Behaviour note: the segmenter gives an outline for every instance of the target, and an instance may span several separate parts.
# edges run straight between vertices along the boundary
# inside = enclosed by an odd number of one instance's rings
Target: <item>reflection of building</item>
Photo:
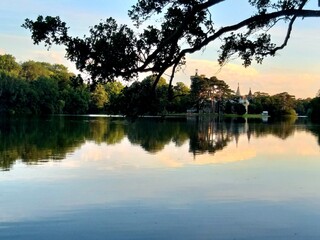
[[[246,117],[245,119],[241,119],[245,122],[241,122],[235,123],[233,127],[234,127],[233,133],[236,144],[238,147],[238,143],[239,141],[240,135],[246,135],[247,137],[248,142],[250,142],[251,136],[252,135],[251,128],[249,126],[248,120]]]
[[[252,129],[249,127],[249,123],[245,120],[240,122],[235,119],[230,122],[220,122],[213,119],[208,119],[200,117],[189,117],[188,120],[193,120],[197,126],[190,136],[190,153],[191,151],[196,159],[196,155],[206,154],[204,153],[214,154],[215,152],[223,150],[230,142],[234,140],[237,146],[241,135],[246,135],[248,142],[250,142],[251,137],[252,133]]]
[[[245,107],[246,111],[247,114],[248,112],[248,107],[250,104],[250,102],[248,101],[252,100],[253,96],[251,91],[251,87],[248,94],[249,95],[243,95],[243,97],[240,93],[240,91],[239,82],[238,85],[236,93],[236,100]]]
[[[193,153],[194,157],[199,154],[209,153],[212,154],[223,149],[232,139],[232,134],[226,124],[212,120],[197,118],[197,127],[196,131],[191,134],[190,139],[190,151]]]

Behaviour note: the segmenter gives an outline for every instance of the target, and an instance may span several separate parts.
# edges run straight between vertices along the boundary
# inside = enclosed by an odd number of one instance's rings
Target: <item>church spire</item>
[[[247,98],[252,99],[253,97],[253,95],[250,87],[249,92]]]
[[[239,83],[238,84],[238,85],[236,93],[237,96],[241,96],[240,92]]]

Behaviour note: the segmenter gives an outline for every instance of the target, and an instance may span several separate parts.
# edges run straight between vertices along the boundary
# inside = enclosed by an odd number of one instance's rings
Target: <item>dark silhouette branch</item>
[[[210,0],[202,4],[196,5],[186,16],[182,22],[177,27],[173,34],[172,34],[168,37],[161,43],[159,45],[153,53],[147,57],[147,58],[143,64],[139,69],[142,69],[149,65],[157,56],[161,51],[162,49],[166,47],[170,44],[174,42],[178,42],[179,38],[182,36],[185,29],[186,23],[190,22],[196,13],[197,13],[224,1],[226,0]]]
[[[48,45],[57,44],[66,45],[67,58],[75,62],[78,69],[88,71],[95,78],[110,80],[120,76],[127,80],[137,76],[137,74],[151,72],[161,76],[168,69],[172,67],[171,82],[177,68],[184,63],[183,59],[186,54],[191,54],[204,48],[209,44],[223,37],[225,41],[229,40],[230,46],[222,43],[223,53],[218,60],[222,66],[235,52],[239,54],[245,62],[245,66],[250,65],[253,55],[260,64],[263,58],[268,55],[272,56],[278,51],[286,47],[290,38],[294,23],[298,17],[320,17],[320,10],[303,10],[307,0],[296,1],[284,1],[288,6],[271,5],[266,1],[270,5],[264,5],[263,1],[248,1],[257,7],[258,11],[257,15],[248,18],[233,25],[227,26],[214,30],[209,8],[225,1],[221,0],[192,1],[183,3],[176,1],[163,0],[159,2],[155,0],[141,0],[131,12],[133,21],[139,22],[141,18],[146,20],[153,11],[160,13],[161,7],[172,4],[171,12],[166,14],[160,29],[151,27],[138,37],[135,36],[134,32],[125,25],[118,26],[115,20],[110,18],[104,23],[94,26],[90,31],[92,36],[83,39],[68,37],[67,32],[67,27],[59,18],[45,17],[39,16],[36,22],[27,19],[23,27],[30,29],[34,43],[44,42]],[[255,42],[251,40],[256,32],[260,31],[265,27],[272,27],[280,20],[289,20],[287,31],[283,43],[277,46],[271,42],[270,35],[260,34]],[[245,34],[237,34],[233,33],[246,27]],[[181,40],[187,40],[187,47],[182,49]],[[153,9],[152,4],[156,2],[160,4],[160,8]],[[282,9],[267,13],[267,8]],[[150,4],[149,8],[144,9],[146,2]],[[156,78],[155,84],[157,84],[160,77]]]
[[[291,36],[292,28],[293,30],[293,25],[296,19],[297,19],[297,15],[294,15],[290,21],[289,25],[288,26],[287,33],[285,37],[284,41],[280,46],[276,47],[271,51],[270,51],[269,55],[273,55],[278,51],[284,49],[286,47]],[[303,8],[307,2],[307,0],[304,0],[299,7],[298,11],[299,10],[302,10]]]
[[[174,98],[174,96],[172,96],[172,84],[174,77],[178,64],[177,62],[173,67],[172,70],[169,82],[168,91],[168,99],[170,100]]]
[[[220,29],[211,36],[207,38],[198,45],[194,47],[188,48],[182,50],[177,58],[172,62],[171,66],[182,59],[187,54],[191,54],[202,49],[202,48],[206,46],[210,43],[221,37],[223,35],[229,32],[233,32],[238,30],[242,28],[263,20],[266,21],[279,18],[279,17],[290,16],[295,16],[294,20],[298,17],[320,17],[320,11],[314,10],[289,9],[291,10],[284,10],[265,14],[261,15],[257,15],[246,19],[236,24],[224,27]],[[287,37],[289,41],[289,39],[292,27],[294,21],[291,21],[292,22],[289,26]],[[282,48],[279,47],[274,53]],[[289,29],[291,25],[291,30]]]

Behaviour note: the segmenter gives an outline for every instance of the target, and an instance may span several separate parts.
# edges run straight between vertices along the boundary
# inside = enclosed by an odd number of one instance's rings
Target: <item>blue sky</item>
[[[306,19],[298,21],[294,27],[294,31],[288,47],[282,51],[274,58],[267,58],[262,65],[253,64],[250,68],[243,68],[239,60],[233,60],[220,70],[216,60],[219,45],[215,43],[206,47],[203,51],[187,56],[187,65],[176,76],[175,81],[182,81],[190,85],[190,75],[194,74],[195,69],[209,77],[215,75],[220,79],[225,80],[234,90],[240,82],[241,93],[247,93],[250,87],[253,92],[258,91],[266,92],[273,94],[286,91],[298,97],[314,97],[320,87],[320,49],[319,45],[320,35],[319,19]],[[20,27],[25,18],[35,19],[39,15],[60,16],[62,20],[66,22],[70,28],[70,33],[74,36],[82,36],[88,33],[89,27],[108,17],[114,17],[120,23],[131,24],[127,14],[128,10],[137,0],[93,0],[89,1],[75,0],[11,0],[0,2],[0,54],[11,54],[15,56],[18,62],[31,60],[65,64],[72,71],[76,71],[75,66],[64,58],[64,48],[56,46],[49,51],[42,45],[37,46],[33,45],[28,31]],[[244,17],[248,17],[253,14],[246,0],[239,0],[235,1],[227,0],[212,12],[218,26],[225,24],[232,24]],[[272,31],[275,40],[280,42],[286,30],[282,25]],[[309,0],[309,7],[317,8],[317,0]]]

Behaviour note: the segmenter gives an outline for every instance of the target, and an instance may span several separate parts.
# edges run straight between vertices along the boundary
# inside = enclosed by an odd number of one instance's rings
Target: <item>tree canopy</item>
[[[23,27],[30,30],[35,45],[43,41],[48,48],[53,44],[66,45],[66,57],[75,63],[79,70],[88,72],[92,77],[93,81],[112,81],[116,78],[121,77],[126,80],[130,80],[136,77],[138,73],[151,72],[157,75],[154,85],[158,83],[162,74],[169,68],[171,72],[170,87],[175,73],[184,63],[186,54],[191,54],[206,47],[209,43],[222,40],[220,53],[218,60],[221,65],[225,64],[231,56],[235,55],[243,60],[243,66],[249,66],[254,60],[260,64],[266,56],[274,56],[276,52],[284,48],[287,44],[290,37],[294,23],[297,18],[314,17],[320,17],[320,10],[306,9],[307,0],[248,0],[248,2],[255,10],[254,14],[238,22],[228,25],[217,27],[214,22],[212,13],[215,7],[228,0],[139,0],[128,12],[129,16],[137,29],[133,30],[126,25],[118,24],[115,19],[109,18],[90,28],[90,35],[82,38],[69,36],[67,24],[58,17],[47,16],[47,17],[40,16],[34,21],[26,18]],[[280,45],[275,44],[272,40],[269,30],[275,26],[284,22],[288,28]],[[156,19],[158,24],[154,24]]]
[[[3,54],[5,55],[0,55],[0,72],[5,72],[9,74],[18,75],[21,69],[21,67],[16,61],[15,57],[9,54]]]

